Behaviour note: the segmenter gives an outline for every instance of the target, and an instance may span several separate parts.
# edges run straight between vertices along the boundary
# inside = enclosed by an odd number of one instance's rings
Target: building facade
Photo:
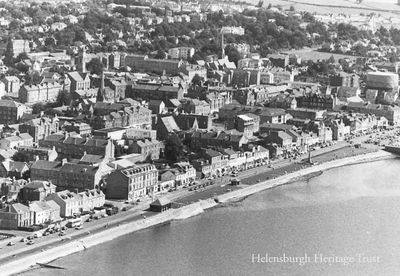
[[[136,165],[123,169],[117,170],[111,173],[108,177],[107,183],[106,194],[107,198],[116,199],[125,199],[131,201],[135,201],[140,198],[150,194],[153,192],[154,187],[157,183],[158,179],[158,171],[154,165],[148,164],[141,165]]]

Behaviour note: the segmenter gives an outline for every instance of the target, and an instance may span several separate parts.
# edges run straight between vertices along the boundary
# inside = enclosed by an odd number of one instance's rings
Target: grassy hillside
[[[264,0],[264,4],[280,5],[284,8],[289,8],[290,6],[294,6],[296,10],[307,11],[311,12],[324,13],[339,13],[350,14],[369,13],[373,12],[382,14],[392,16],[396,13],[400,14],[400,6],[394,4],[388,3],[383,3],[363,1],[364,3],[358,4],[353,0],[331,0],[327,1],[323,0]],[[258,3],[258,0],[249,0],[253,3]]]

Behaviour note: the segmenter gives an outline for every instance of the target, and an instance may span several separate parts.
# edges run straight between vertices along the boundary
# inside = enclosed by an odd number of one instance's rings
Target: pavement
[[[232,177],[226,176],[213,180],[214,184],[195,191],[190,191],[187,187],[177,191],[158,194],[157,197],[166,197],[177,206],[189,204],[200,200],[212,198],[230,191],[240,189],[245,186],[254,184],[267,179],[272,179],[291,172],[296,171],[311,165],[304,161],[308,159],[308,155],[304,154],[295,160],[291,159],[278,159],[271,162],[271,167],[265,166],[261,166],[240,172],[237,178],[241,180],[242,184],[238,186],[233,186],[229,185]],[[147,211],[152,200],[151,198],[145,198],[139,204],[131,206],[129,210],[104,218],[84,223],[84,228],[80,230],[68,229],[65,236],[59,237],[57,233],[45,237],[34,239],[35,244],[31,245],[19,241],[13,246],[5,246],[6,242],[0,243],[0,265],[13,259],[28,255],[39,250],[46,250],[56,246],[63,242],[73,239],[78,239],[87,235],[101,231],[105,228],[133,221],[145,219],[145,217],[153,216],[157,214]],[[329,147],[322,148],[311,152],[312,160],[321,163],[336,159],[378,150],[379,146],[367,144],[362,144],[361,148],[356,148],[348,142],[343,141],[335,144]],[[360,143],[366,140],[368,136],[363,136],[353,139],[353,143]],[[207,179],[196,181],[201,184],[208,181]],[[14,239],[20,239],[20,236]]]
[[[101,231],[106,227],[110,227],[129,222],[143,219],[143,214],[147,217],[156,215],[156,213],[144,211],[148,208],[148,205],[138,205],[138,206],[127,211],[118,213],[118,214],[97,220],[92,220],[94,221],[84,223],[84,228],[80,230],[75,230],[74,228],[66,230],[64,236],[60,236],[56,233],[43,237],[34,239],[34,245],[28,245],[24,242],[20,242],[21,237],[12,238],[16,243],[12,246],[6,246],[4,243],[0,251],[0,265],[16,257],[23,257],[39,250],[46,250],[66,241],[73,239],[78,239],[81,237]],[[7,240],[7,242],[11,240]]]

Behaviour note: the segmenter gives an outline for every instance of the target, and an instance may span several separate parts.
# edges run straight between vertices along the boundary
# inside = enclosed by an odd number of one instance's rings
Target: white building
[[[194,55],[195,51],[195,49],[191,47],[179,47],[175,48],[172,48],[168,50],[168,54],[170,55],[172,59],[186,59],[190,58]]]
[[[196,171],[194,167],[187,162],[180,162],[175,164],[178,171],[180,172],[176,174],[175,186],[185,186],[187,185],[196,179]]]

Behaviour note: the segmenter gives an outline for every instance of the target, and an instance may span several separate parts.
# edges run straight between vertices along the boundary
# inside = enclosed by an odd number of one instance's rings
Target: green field
[[[333,56],[337,62],[339,59],[348,58],[352,60],[356,60],[357,56],[346,55],[333,53],[318,52],[316,49],[304,48],[305,49],[296,50],[284,51],[284,53],[295,54],[296,54],[302,58],[302,60],[311,60],[315,61],[320,60],[326,60]]]
[[[265,6],[271,4],[274,6],[279,5],[283,7],[281,8],[287,9],[291,6],[294,6],[295,9],[301,11],[308,11],[312,13],[316,12],[321,14],[328,13],[332,13],[336,14],[338,13],[349,14],[370,13],[375,12],[383,15],[394,16],[395,13],[400,14],[400,6],[395,4],[389,3],[384,3],[365,1],[361,4],[357,4],[355,0],[332,0],[328,1],[324,0],[264,0]],[[247,1],[254,4],[258,3],[258,0],[251,0]]]

